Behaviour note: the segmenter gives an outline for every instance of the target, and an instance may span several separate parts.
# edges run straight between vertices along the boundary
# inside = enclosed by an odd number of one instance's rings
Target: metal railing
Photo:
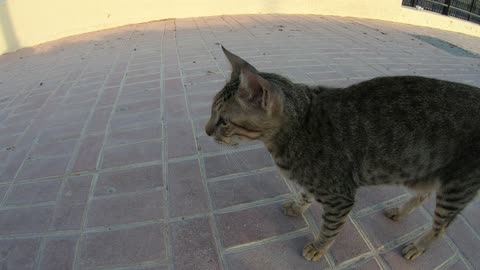
[[[402,5],[407,6],[415,7],[419,6],[426,10],[427,10],[445,15],[455,17],[466,20],[476,23],[480,24],[480,0],[402,0]]]

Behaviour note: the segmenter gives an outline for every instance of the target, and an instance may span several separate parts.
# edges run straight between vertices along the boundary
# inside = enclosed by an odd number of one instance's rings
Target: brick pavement
[[[20,270],[110,269],[155,270],[230,269],[389,269],[480,269],[480,239],[479,200],[471,205],[450,228],[448,235],[434,245],[425,255],[413,262],[405,261],[399,254],[399,247],[420,235],[431,224],[432,200],[399,224],[382,217],[382,208],[404,202],[411,195],[401,187],[371,187],[360,190],[357,204],[338,240],[324,259],[316,263],[303,260],[300,249],[318,233],[322,209],[316,204],[303,217],[291,218],[281,214],[281,203],[293,197],[294,188],[276,173],[269,155],[260,143],[252,143],[233,150],[217,146],[203,133],[203,126],[209,115],[211,97],[224,83],[229,67],[219,47],[220,43],[249,61],[261,70],[282,73],[297,82],[344,86],[376,76],[402,74],[414,74],[447,79],[480,86],[480,58],[453,55],[416,38],[412,34],[436,37],[480,54],[480,39],[449,32],[371,20],[307,15],[243,15],[160,21],[118,28],[69,38],[0,56],[0,268]]]

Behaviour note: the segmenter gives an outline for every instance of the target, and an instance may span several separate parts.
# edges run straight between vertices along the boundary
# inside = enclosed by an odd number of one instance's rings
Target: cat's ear
[[[255,68],[247,62],[238,56],[232,53],[226,49],[222,46],[221,47],[223,51],[230,63],[232,68],[232,76],[231,74],[232,79],[235,79],[239,77],[242,69],[247,69],[251,71],[256,73],[257,72]]]
[[[249,106],[263,110],[270,115],[280,109],[280,100],[277,93],[270,82],[263,78],[258,74],[253,72],[248,69],[241,69],[239,77],[240,81],[240,85],[238,95],[241,101]]]

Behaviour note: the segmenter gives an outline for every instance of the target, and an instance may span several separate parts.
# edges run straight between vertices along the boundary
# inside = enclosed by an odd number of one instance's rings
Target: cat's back
[[[422,77],[410,76],[397,76],[393,77],[381,77],[362,82],[343,89],[338,89],[325,92],[322,102],[328,106],[330,111],[342,114],[354,114],[372,117],[376,119],[384,119],[394,122],[432,120],[442,118],[452,120],[469,120],[480,123],[480,88],[464,84]]]

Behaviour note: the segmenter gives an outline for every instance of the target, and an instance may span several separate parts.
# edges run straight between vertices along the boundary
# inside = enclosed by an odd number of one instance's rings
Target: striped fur
[[[417,195],[400,207],[386,210],[385,215],[394,220],[400,220],[421,205],[431,194],[436,193],[436,206],[432,229],[419,239],[405,247],[402,252],[406,259],[413,259],[425,252],[430,243],[441,236],[454,219],[476,195],[480,187],[480,89],[462,84],[420,77],[404,76],[377,78],[342,89],[296,84],[279,75],[259,72],[240,57],[224,50],[232,66],[232,75],[230,81],[216,96],[212,106],[212,115],[206,126],[206,133],[219,142],[232,145],[245,140],[257,139],[262,141],[270,152],[281,173],[288,179],[301,185],[305,190],[298,200],[284,204],[285,215],[299,216],[316,200],[324,206],[323,222],[318,239],[304,247],[303,254],[307,260],[318,260],[329,248],[339,233],[354,203],[356,190],[361,186],[385,184],[403,185],[417,191]]]

